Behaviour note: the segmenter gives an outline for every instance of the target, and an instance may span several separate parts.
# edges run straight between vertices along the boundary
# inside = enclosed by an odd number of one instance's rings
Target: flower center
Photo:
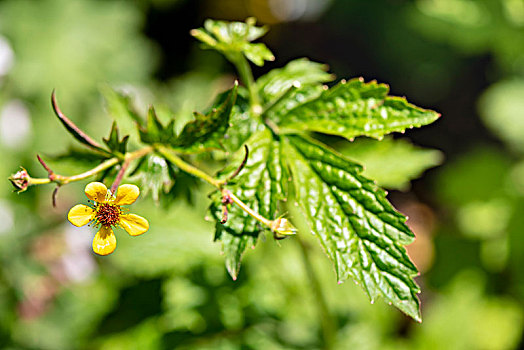
[[[120,210],[119,206],[112,205],[107,203],[97,205],[96,214],[96,218],[97,222],[103,226],[108,227],[117,225],[120,219],[121,210]]]

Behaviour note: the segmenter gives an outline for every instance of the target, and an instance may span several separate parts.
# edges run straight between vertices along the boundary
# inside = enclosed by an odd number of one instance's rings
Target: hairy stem
[[[163,156],[172,163],[185,172],[190,174],[203,180],[207,182],[213,186],[220,189],[222,185],[222,182],[214,178],[201,170],[186,162],[175,154],[171,149],[165,146],[161,145],[157,145],[156,150]]]
[[[255,211],[250,208],[237,197],[237,196],[226,190],[223,191],[227,191],[226,195],[228,195],[235,204],[236,204],[251,216],[258,221],[267,226],[270,228],[272,227],[273,221],[265,218]]]
[[[51,183],[53,182],[59,185],[63,185],[88,178],[97,174],[119,163],[121,158],[117,157],[114,157],[106,160],[97,166],[83,173],[71,176],[66,176],[58,174],[53,174],[52,179],[48,178],[29,178],[29,185],[38,185]],[[125,159],[130,161],[141,157],[151,152],[152,152],[153,148],[149,146],[133,152],[127,153],[126,152]]]
[[[248,206],[240,199],[229,191],[223,188],[225,182],[209,175],[201,170],[186,162],[175,154],[172,150],[165,146],[161,145],[156,145],[156,150],[169,161],[185,172],[201,179],[220,190],[223,196],[227,196],[237,205],[251,216],[261,223],[272,229],[274,221],[268,219],[262,216]]]
[[[130,164],[130,160],[128,159],[126,159],[123,163],[112,185],[110,190],[113,195],[116,193],[118,187],[124,176],[124,175]]]
[[[238,54],[232,60],[238,72],[243,83],[244,83],[248,90],[250,98],[251,111],[256,115],[260,115],[262,111],[262,107],[260,103],[258,92],[251,68],[246,58],[242,54]]]
[[[315,297],[322,328],[322,332],[324,341],[324,349],[328,350],[334,348],[336,337],[336,323],[330,312],[324,295],[320,283],[312,265],[309,253],[310,252],[310,248],[298,234],[296,240],[300,248],[302,254],[304,266],[310,282],[311,288]]]

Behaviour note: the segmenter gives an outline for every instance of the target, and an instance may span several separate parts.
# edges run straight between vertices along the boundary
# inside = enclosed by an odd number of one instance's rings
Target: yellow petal
[[[95,236],[93,240],[92,246],[95,253],[101,255],[106,255],[111,254],[115,250],[116,246],[116,238],[114,234],[112,229],[109,227],[102,226]]]
[[[85,193],[86,195],[90,200],[102,203],[106,201],[106,196],[108,191],[107,188],[103,183],[99,182],[90,182],[85,188]]]
[[[144,233],[148,230],[149,226],[148,221],[144,218],[138,215],[132,214],[127,214],[125,215],[121,215],[120,220],[120,225],[124,228],[126,232],[132,236],[137,236]]]
[[[126,184],[119,186],[114,204],[119,205],[128,205],[134,203],[138,197],[140,193],[140,192],[139,188],[135,185],[129,184]]]
[[[78,227],[84,226],[92,220],[94,216],[94,210],[86,205],[79,204],[70,209],[68,216],[68,220],[74,225]]]

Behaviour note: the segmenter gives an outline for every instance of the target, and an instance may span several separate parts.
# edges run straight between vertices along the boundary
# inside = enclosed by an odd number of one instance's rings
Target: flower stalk
[[[38,156],[40,162],[48,172],[48,178],[33,178],[23,169],[10,177],[10,180],[17,189],[23,191],[28,187],[34,185],[40,185],[52,183],[55,183],[61,186],[73,182],[80,181],[95,175],[119,163],[122,160],[118,157],[109,158],[97,166],[85,172],[75,175],[67,176],[54,173]],[[153,148],[149,146],[136,151],[128,153],[124,156],[124,163],[140,158],[152,152]]]
[[[230,203],[234,203],[247,213],[252,217],[270,229],[273,230],[280,227],[279,223],[276,223],[277,220],[270,220],[264,217],[252,209],[236,196],[224,187],[226,180],[219,180],[209,175],[201,170],[186,162],[175,154],[172,150],[165,146],[161,145],[156,145],[155,148],[159,153],[172,163],[185,172],[190,174],[203,180],[219,190],[223,197],[228,199],[223,204],[227,206]],[[228,215],[224,215],[226,220]]]

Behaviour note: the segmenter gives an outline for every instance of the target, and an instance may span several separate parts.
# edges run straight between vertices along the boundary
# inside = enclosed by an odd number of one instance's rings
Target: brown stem
[[[53,190],[52,199],[52,204],[55,209],[57,205],[57,197],[58,191],[60,186],[58,184],[57,187]]]
[[[247,145],[245,144],[244,146],[245,154],[244,158],[242,162],[232,175],[229,176],[227,180],[228,181],[229,181],[236,177],[242,170],[245,166],[247,162],[249,154],[249,149]]]
[[[53,109],[56,115],[66,128],[72,131],[85,143],[99,151],[103,150],[102,146],[86,134],[67,117],[60,109],[57,102],[56,97],[55,90],[52,91],[51,100]]]
[[[125,173],[128,168],[130,164],[130,160],[128,157],[123,163],[111,187],[111,193],[114,195],[116,193],[117,189],[121,182]]]
[[[54,173],[50,168],[38,154],[37,153],[37,158],[40,163],[48,173],[48,177],[50,181],[54,181],[56,177]]]

